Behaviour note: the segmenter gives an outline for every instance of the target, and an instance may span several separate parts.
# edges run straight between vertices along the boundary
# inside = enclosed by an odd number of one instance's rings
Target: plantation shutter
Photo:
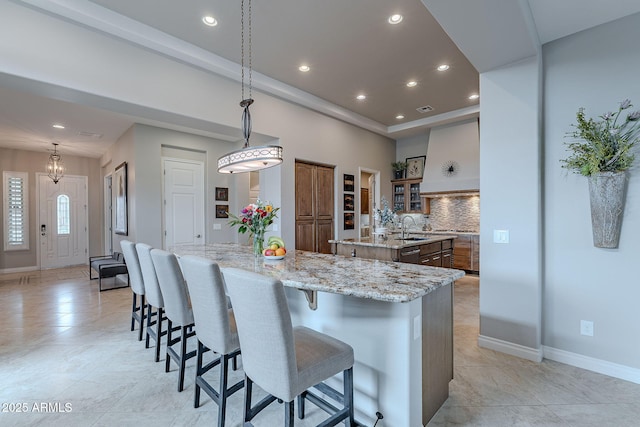
[[[29,249],[28,223],[28,199],[27,194],[28,188],[27,173],[15,172],[4,172],[3,177],[5,192],[4,204],[5,220],[5,250],[25,250]]]

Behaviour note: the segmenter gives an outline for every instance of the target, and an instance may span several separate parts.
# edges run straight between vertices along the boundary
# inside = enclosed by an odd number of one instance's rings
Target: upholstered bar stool
[[[146,319],[145,304],[146,306],[144,284],[137,253],[133,242],[124,239],[120,244],[127,266],[130,286],[132,290],[132,304],[131,327],[131,331],[134,331],[136,321],[139,325],[139,329],[138,340],[141,341],[143,336],[144,326]],[[138,303],[139,296],[139,305]]]
[[[169,373],[171,360],[175,361],[179,368],[178,392],[182,391],[184,387],[184,376],[186,365],[186,361],[196,355],[196,351],[187,352],[187,340],[196,334],[193,330],[194,324],[194,319],[184,278],[176,256],[169,252],[158,249],[151,249],[151,256],[165,304],[165,310],[168,321],[165,371]],[[180,330],[180,335],[172,338],[173,327]],[[179,353],[172,347],[177,344],[181,345]]]
[[[228,307],[228,301],[225,291],[224,280],[217,264],[210,260],[193,256],[185,256],[180,258],[180,263],[187,285],[191,299],[195,323],[195,330],[198,341],[198,349],[196,371],[194,407],[198,407],[200,403],[200,389],[204,390],[207,395],[218,404],[218,427],[225,426],[226,406],[227,398],[243,387],[245,381],[240,381],[228,388],[228,362],[240,354],[239,342],[233,310]],[[204,376],[208,371],[220,364],[219,387],[216,391],[207,381]],[[220,355],[203,367],[203,356],[209,349]]]
[[[248,422],[275,399],[285,401],[285,426],[290,427],[294,426],[294,399],[298,397],[300,418],[304,418],[304,398],[332,415],[320,425],[332,426],[344,421],[347,426],[354,426],[353,391],[353,373],[354,355],[352,347],[332,337],[301,326],[293,328],[283,285],[279,280],[243,270],[229,268],[224,270],[224,277],[233,307],[239,335],[244,370],[246,375],[244,421]],[[251,406],[252,381],[257,384],[270,395],[261,400],[255,407]],[[343,371],[344,392],[341,393],[322,382]],[[312,386],[342,405],[342,409],[336,408],[333,404],[310,391]]]
[[[152,246],[142,243],[136,243],[136,249],[145,287],[145,292],[147,303],[147,324],[146,331],[145,348],[149,348],[150,339],[155,340],[155,362],[159,362],[160,358],[160,349],[162,336],[167,334],[167,330],[162,327],[166,317],[164,313],[165,304],[151,256]]]

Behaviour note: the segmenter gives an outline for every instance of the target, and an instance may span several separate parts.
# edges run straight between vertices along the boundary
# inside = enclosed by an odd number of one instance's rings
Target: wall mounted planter
[[[595,247],[602,248],[617,248],[618,246],[624,210],[626,192],[627,172],[601,172],[588,177],[590,198],[593,241]]]

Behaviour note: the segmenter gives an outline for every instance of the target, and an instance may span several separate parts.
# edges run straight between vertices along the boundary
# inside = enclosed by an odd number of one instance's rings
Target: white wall
[[[540,104],[539,64],[536,57],[480,74],[481,97],[480,162],[481,208],[480,213],[481,262],[482,280],[480,290],[480,344],[491,347],[494,343],[503,351],[518,350],[518,355],[533,359],[540,359],[542,270],[541,264],[541,180],[539,116]],[[493,232],[496,228],[510,231],[510,244],[493,243]]]
[[[631,110],[640,109],[640,86],[637,82],[640,68],[640,52],[638,45],[640,14],[636,14],[544,45],[545,97],[544,107],[545,133],[545,209],[544,342],[545,346],[640,369],[640,349],[637,338],[640,334],[640,287],[635,268],[638,263],[638,237],[640,233],[640,169],[636,166],[629,176],[628,191],[619,249],[596,249],[592,243],[587,179],[561,169],[559,160],[568,156],[563,143],[579,107],[584,107],[588,116],[596,117],[617,108],[619,102],[629,97],[636,106]],[[587,337],[579,334],[582,319],[594,321],[594,337]]]

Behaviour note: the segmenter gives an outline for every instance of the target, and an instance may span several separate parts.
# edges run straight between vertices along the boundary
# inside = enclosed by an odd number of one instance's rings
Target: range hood
[[[479,188],[479,131],[477,118],[471,120],[432,128],[430,132],[424,173],[421,185],[421,193],[440,193],[465,191],[472,192],[477,192]]]

